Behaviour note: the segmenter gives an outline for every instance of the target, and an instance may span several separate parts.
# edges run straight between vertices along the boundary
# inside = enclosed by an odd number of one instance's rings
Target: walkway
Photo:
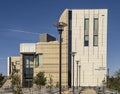
[[[80,92],[82,93],[79,94],[97,94],[95,90],[93,89],[86,89]]]

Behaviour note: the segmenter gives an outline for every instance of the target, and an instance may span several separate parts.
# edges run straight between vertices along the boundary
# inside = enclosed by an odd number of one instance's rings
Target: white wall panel
[[[34,43],[21,43],[20,46],[20,53],[32,53],[36,52],[36,44]]]

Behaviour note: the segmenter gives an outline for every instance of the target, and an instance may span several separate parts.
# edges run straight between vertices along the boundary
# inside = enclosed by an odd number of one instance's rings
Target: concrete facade
[[[8,65],[7,71],[8,69],[7,74],[7,76],[9,76],[13,73],[13,69],[15,69],[20,73],[21,68],[20,57],[18,56],[10,56],[12,57],[8,57],[8,63],[7,67]]]
[[[80,68],[78,68],[78,84],[81,86],[102,86],[102,81],[105,80],[106,80],[107,70],[107,9],[83,9],[81,10],[71,10],[72,12],[72,52],[77,52],[75,56],[75,71],[74,75],[75,79],[75,86],[77,86],[77,66],[76,61],[80,61],[79,62],[78,66],[80,66]],[[86,47],[84,43],[85,40],[85,19],[89,19],[88,34],[86,34],[88,37],[89,35],[88,40],[89,43]],[[97,34],[94,33],[94,19],[98,19],[98,29]],[[99,41],[98,42],[95,46],[94,43],[94,35],[97,35],[98,39],[95,41]]]
[[[40,34],[40,42],[45,42],[56,41],[56,38],[48,34]]]
[[[53,75],[52,76],[54,80],[53,81],[54,85],[58,84],[56,83],[59,82],[59,42],[57,41],[53,41],[55,42],[47,42],[49,43],[43,42],[38,42],[36,45],[36,54],[43,54],[43,60],[42,58],[43,63],[38,67],[35,67],[34,69],[35,73],[34,71],[34,76],[40,71],[44,71],[46,75],[47,78],[49,78],[49,75]],[[67,60],[66,55],[67,57],[66,53],[66,49],[65,49],[61,52],[63,53],[62,56],[62,85],[67,86],[68,82],[68,77],[67,72],[68,70],[67,65],[68,65],[66,61]],[[62,46],[65,48],[65,45]]]

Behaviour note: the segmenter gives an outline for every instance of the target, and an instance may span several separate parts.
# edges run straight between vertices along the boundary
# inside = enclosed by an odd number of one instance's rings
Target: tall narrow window
[[[94,18],[94,23],[93,27],[94,25],[93,30],[94,28],[93,33],[93,46],[98,46],[98,30],[99,26],[98,28],[99,25],[98,18]]]
[[[68,50],[68,59],[69,57],[68,62],[69,62],[68,65],[68,86],[71,87],[71,71],[72,73],[71,68],[71,58],[72,44],[72,12],[73,11],[69,10],[68,15],[68,32],[69,30],[68,35],[68,47],[69,45]]]
[[[90,36],[86,35],[84,37],[84,46],[89,46],[89,37]]]
[[[98,35],[94,35],[93,38],[93,46],[98,46]]]
[[[34,65],[33,67],[34,61],[34,56],[32,55],[28,56],[30,55],[25,55],[24,58],[24,77],[28,78],[32,78],[33,74],[33,69]]]
[[[23,54],[23,87],[32,87],[33,75],[33,69],[34,65],[33,67],[34,63],[34,55],[32,54],[28,54],[30,55],[25,54],[24,56]]]
[[[40,66],[42,64],[42,60],[43,54],[38,54],[36,57],[36,67]]]
[[[98,35],[98,18],[94,18],[94,35]]]
[[[89,18],[85,18],[84,21],[84,46],[89,46]]]

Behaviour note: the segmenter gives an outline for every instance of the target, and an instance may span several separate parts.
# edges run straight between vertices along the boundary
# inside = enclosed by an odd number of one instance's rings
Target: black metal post
[[[61,73],[62,67],[61,68],[62,61],[62,57],[61,59],[62,55],[61,53],[62,51],[62,43],[61,45],[62,40],[61,35],[62,35],[62,31],[59,31],[59,39],[60,37],[59,41],[60,39],[59,48],[59,94],[61,94],[61,77],[62,77]]]
[[[73,60],[73,94],[74,94],[74,61],[75,53],[77,52],[72,52]]]
[[[74,57],[75,55],[73,53],[73,94],[74,92]]]
[[[57,22],[53,24],[55,25],[54,26],[58,28],[59,38],[59,94],[61,94],[61,88],[62,90],[61,83],[61,79],[62,77],[61,78],[62,74],[61,76],[62,70],[62,53],[61,55],[62,51],[62,31],[63,31],[65,26],[66,26],[68,25],[63,22]]]
[[[79,64],[79,88],[80,86],[80,76],[81,68],[80,70],[81,66]]]
[[[77,90],[78,88],[78,62],[80,61],[76,61],[77,67]]]

